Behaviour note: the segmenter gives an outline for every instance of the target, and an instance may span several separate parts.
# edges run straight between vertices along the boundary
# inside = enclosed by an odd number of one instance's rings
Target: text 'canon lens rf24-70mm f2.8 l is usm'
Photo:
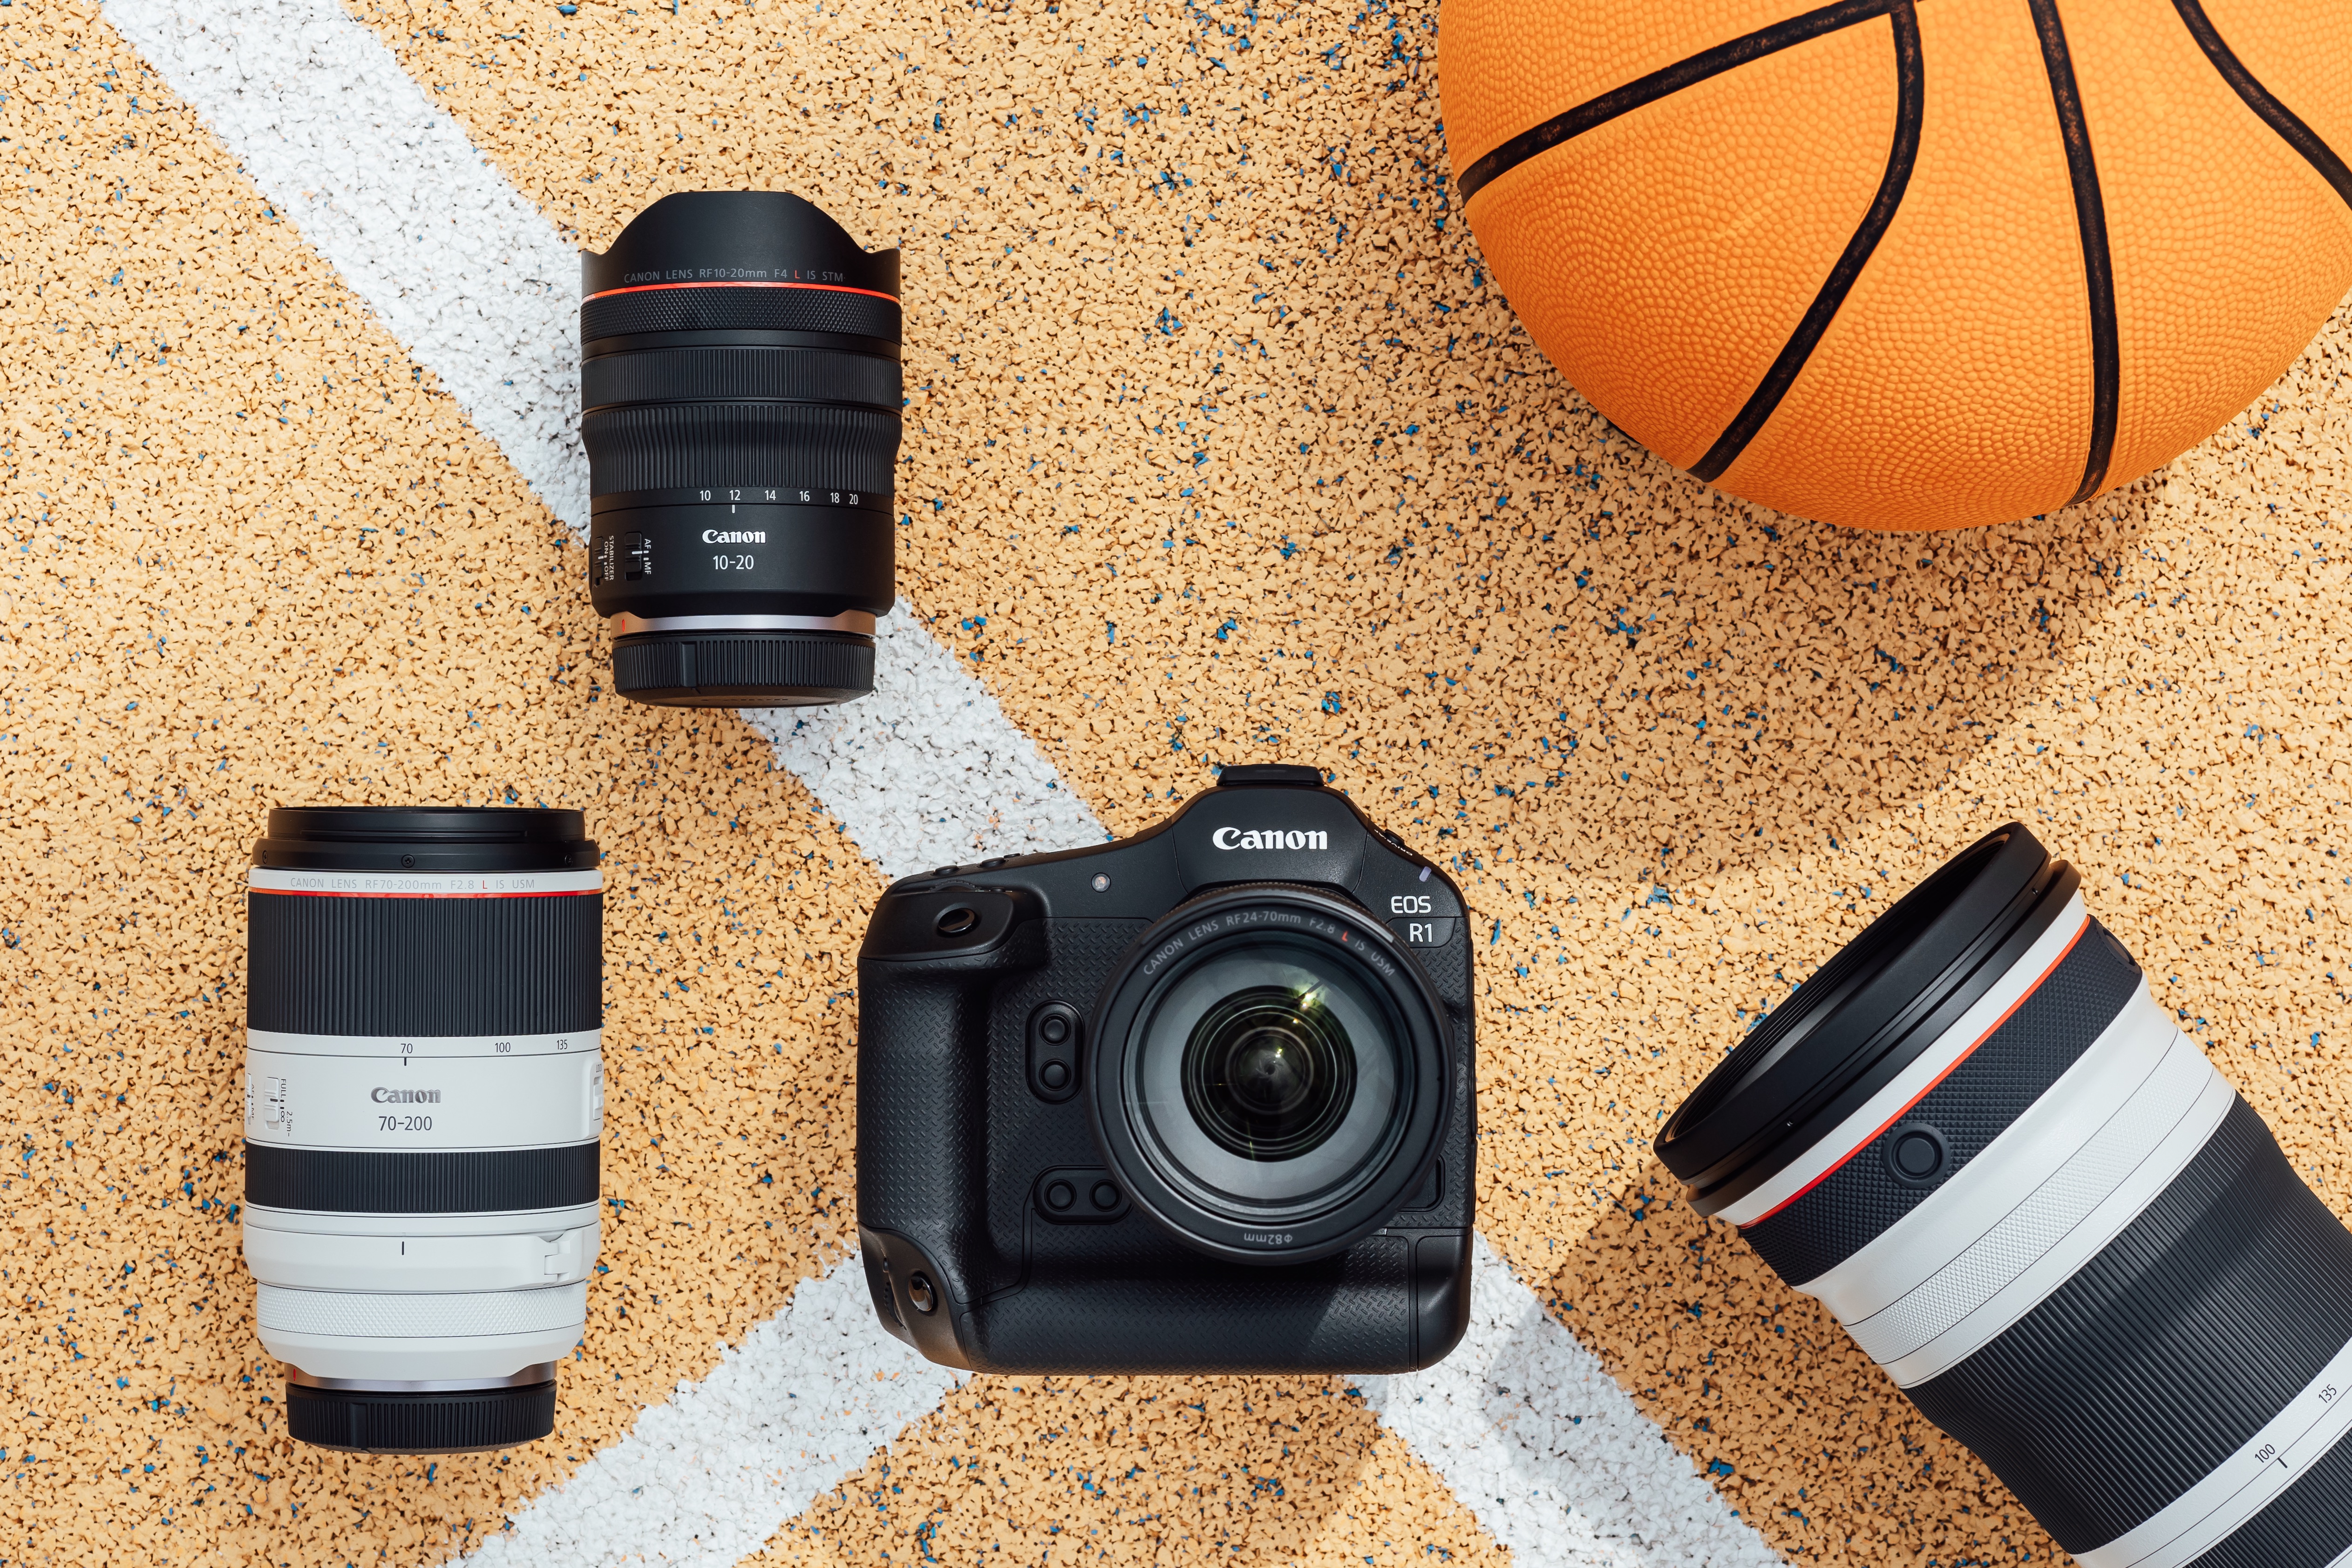
[[[1656,1146],[1702,1212],[1728,1219],[1787,1282],[1829,1305],[1856,1341],[1937,1424],[1977,1451],[2084,1568],[2330,1568],[2352,1544],[2352,1236],[2298,1177],[2263,1123],[2154,1000],[2133,957],[2086,911],[2076,873],[2012,822],[1953,859],[1839,952],[1727,1058],[1670,1120]]]
[[[593,607],[612,621],[615,689],[636,701],[681,706],[775,706],[845,702],[873,689],[875,622],[894,602],[895,548],[891,506],[902,409],[898,252],[866,253],[824,211],[791,193],[741,192],[673,193],[641,213],[604,255],[583,255],[583,434],[592,475],[591,586]]]
[[[244,1238],[262,1344],[286,1365],[289,1433],[320,1447],[370,1452],[442,1453],[505,1448],[547,1435],[554,1423],[555,1366],[580,1341],[598,1239],[599,1145],[604,1097],[601,1051],[601,871],[578,811],[549,810],[310,808],[273,810],[248,877],[249,976]]]

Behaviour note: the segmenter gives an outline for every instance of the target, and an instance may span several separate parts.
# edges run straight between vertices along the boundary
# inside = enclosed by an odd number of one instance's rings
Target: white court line
[[[331,0],[102,0],[104,15],[211,126],[262,191],[456,397],[558,515],[583,529],[588,487],[576,438],[576,262],[570,251],[372,33]],[[854,1259],[801,1290],[701,1384],[686,1384],[476,1554],[504,1568],[640,1562],[717,1564],[740,1558],[945,1394],[956,1375],[929,1365],[879,1331]],[[1448,1361],[1424,1374],[1364,1382],[1381,1417],[1438,1470],[1491,1533],[1531,1563],[1571,1568],[1743,1568],[1779,1561],[1481,1240],[1470,1337]],[[893,877],[953,860],[1101,841],[1104,830],[989,695],[904,609],[882,622],[875,695],[838,709],[750,716],[853,839]]]
[[[1445,1477],[1455,1496],[1525,1568],[1772,1568],[1782,1561],[1724,1502],[1656,1425],[1643,1415],[1592,1354],[1550,1315],[1480,1236],[1474,1243],[1472,1328],[1447,1359],[1418,1374],[1360,1379],[1367,1401],[1418,1456]]]
[[[516,1514],[510,1532],[492,1537],[467,1560],[485,1568],[643,1563],[725,1568],[759,1551],[782,1522],[798,1514],[908,1424],[929,1413],[966,1375],[921,1361],[880,1328],[858,1260],[852,1258],[822,1278],[802,1283],[782,1311],[759,1325],[701,1382],[679,1384],[670,1402],[646,1409],[627,1437],[598,1452],[566,1482]]]

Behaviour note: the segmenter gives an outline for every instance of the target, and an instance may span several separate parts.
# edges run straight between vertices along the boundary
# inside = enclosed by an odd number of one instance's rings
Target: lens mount
[[[1758,1187],[1832,1130],[1897,1075],[1994,985],[2058,916],[2081,884],[2077,872],[2053,858],[2021,824],[2011,821],[1978,841],[1896,902],[1788,998],[1715,1068],[1668,1121],[1654,1145],[1661,1161],[1688,1187],[1698,1212],[1714,1215]]]
[[[1139,1208],[1186,1246],[1217,1258],[1265,1265],[1304,1262],[1344,1250],[1384,1225],[1429,1171],[1450,1108],[1452,1038],[1441,1000],[1412,954],[1363,909],[1328,894],[1286,884],[1245,884],[1216,890],[1177,907],[1139,937],[1099,995],[1087,1034],[1087,1109],[1100,1151]]]

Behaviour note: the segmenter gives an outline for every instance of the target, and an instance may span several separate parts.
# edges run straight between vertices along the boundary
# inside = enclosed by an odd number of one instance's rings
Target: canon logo
[[[372,1091],[371,1099],[376,1103],[439,1103],[443,1097],[438,1090],[404,1090],[378,1087]]]
[[[1328,848],[1328,831],[1267,830],[1240,830],[1230,826],[1217,830],[1213,836],[1213,844],[1222,851],[1245,850],[1325,850]]]
[[[700,536],[705,544],[765,544],[765,531],[705,529]]]

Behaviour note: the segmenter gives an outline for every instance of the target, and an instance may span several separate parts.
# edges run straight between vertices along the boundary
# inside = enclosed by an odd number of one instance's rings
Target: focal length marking
[[[320,871],[254,867],[247,872],[250,891],[308,896],[346,897],[458,898],[574,896],[601,893],[603,884],[601,870],[482,873],[449,873],[400,871],[374,872]]]
[[[475,1036],[372,1036],[283,1032],[248,1028],[247,1049],[274,1054],[421,1061],[457,1058],[509,1058],[594,1054],[602,1050],[600,1029],[541,1034],[509,1033]]]
[[[2148,1520],[2104,1546],[2074,1554],[2080,1568],[2183,1568],[2236,1531],[2327,1453],[2352,1426],[2352,1343],[2347,1343],[2276,1416],[2203,1479]]]

